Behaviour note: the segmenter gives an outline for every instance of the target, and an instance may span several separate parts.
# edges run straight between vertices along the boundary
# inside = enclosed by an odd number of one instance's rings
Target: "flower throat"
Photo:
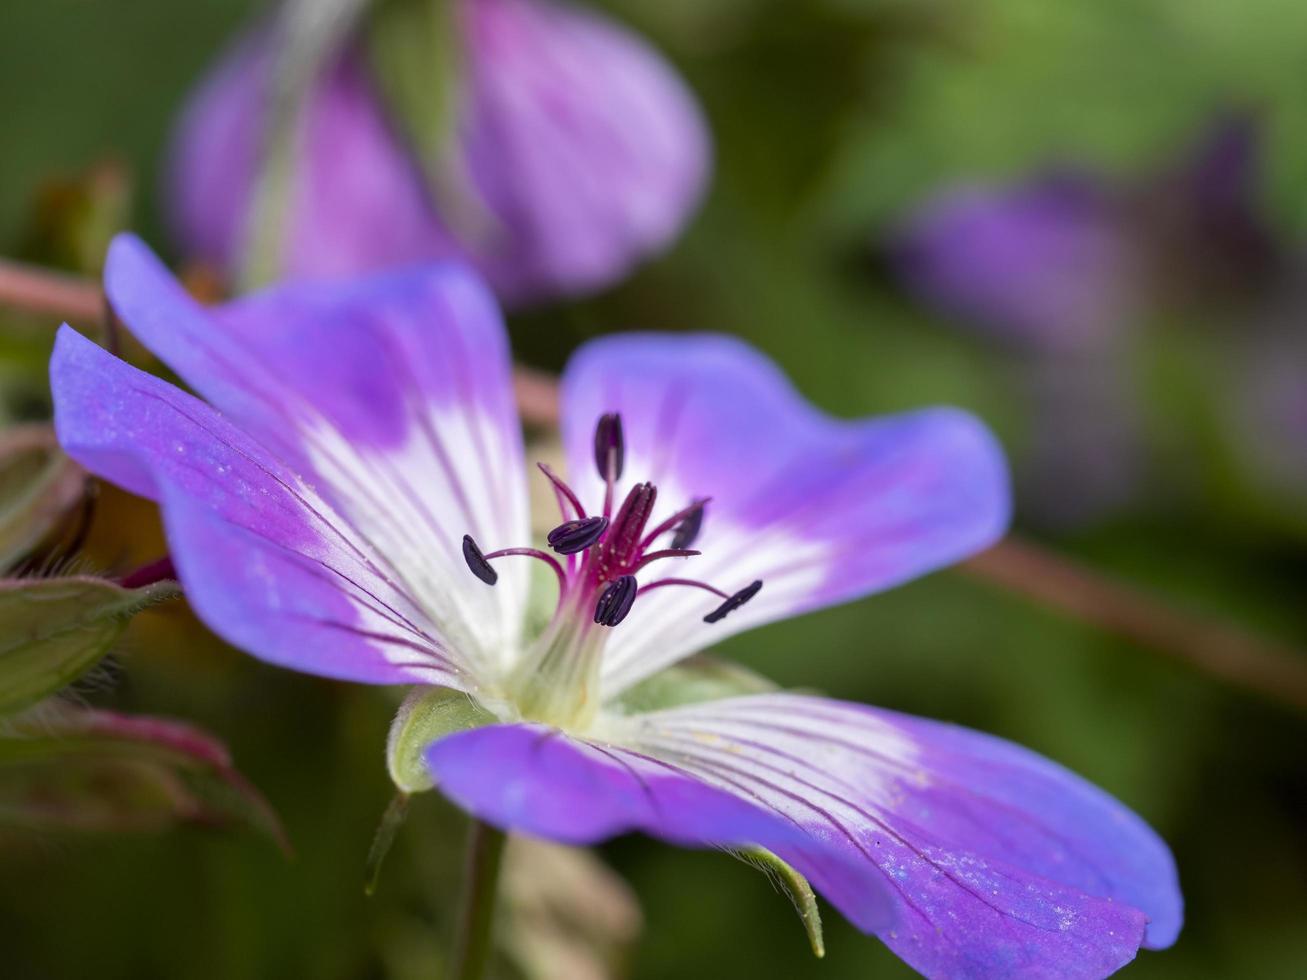
[[[566,727],[586,727],[598,710],[601,659],[608,632],[626,619],[638,597],[655,588],[680,587],[704,590],[722,601],[703,619],[714,624],[753,598],[763,586],[758,580],[733,594],[693,578],[661,578],[642,585],[636,577],[652,563],[670,558],[689,558],[702,553],[692,548],[703,526],[708,498],[697,499],[649,529],[657,498],[657,488],[647,481],[633,485],[613,515],[616,487],[624,469],[625,443],[620,415],[611,413],[600,416],[594,434],[594,461],[605,488],[602,514],[589,515],[573,490],[545,464],[537,464],[552,485],[564,520],[545,537],[551,552],[532,547],[511,547],[485,553],[469,535],[463,536],[462,553],[471,572],[491,587],[499,580],[491,561],[512,556],[530,557],[546,563],[558,578],[559,594],[553,617],[508,679],[508,693],[524,717]]]

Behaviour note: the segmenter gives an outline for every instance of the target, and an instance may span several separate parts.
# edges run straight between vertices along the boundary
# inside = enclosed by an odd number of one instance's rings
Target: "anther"
[[[608,527],[610,521],[604,517],[598,516],[575,520],[567,521],[550,531],[547,536],[548,543],[555,552],[565,555],[573,555],[585,550],[597,542]]]
[[[669,547],[675,550],[687,549],[697,538],[701,530],[704,517],[704,502],[697,502],[685,511],[685,516],[677,527]]]
[[[719,606],[715,610],[704,617],[704,623],[715,623],[723,619],[730,613],[739,608],[752,599],[760,590],[763,584],[761,580],[756,580],[748,586],[738,591]]]
[[[596,426],[594,438],[594,460],[601,479],[615,481],[621,478],[624,464],[624,437],[620,413],[606,413],[600,416]]]
[[[462,541],[462,550],[464,558],[469,568],[476,577],[487,584],[492,586],[496,584],[499,574],[493,569],[476,543],[471,536],[464,534]]]
[[[627,616],[634,602],[638,588],[636,578],[630,574],[620,576],[609,584],[602,592],[597,602],[594,615],[594,623],[614,628]]]

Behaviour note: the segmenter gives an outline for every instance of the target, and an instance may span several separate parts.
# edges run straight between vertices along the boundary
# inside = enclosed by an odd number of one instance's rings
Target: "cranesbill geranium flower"
[[[491,825],[578,844],[637,829],[686,846],[764,847],[792,865],[859,927],[874,934],[928,976],[1104,976],[1130,960],[1141,945],[1169,945],[1182,917],[1172,858],[1154,832],[1122,805],[1057,765],[999,739],[854,703],[781,692],[744,670],[706,670],[689,656],[731,633],[887,588],[988,545],[1009,517],[1005,466],[990,433],[969,415],[946,408],[859,422],[833,420],[805,404],[771,363],[741,342],[721,336],[625,335],[592,342],[575,355],[562,382],[563,431],[571,483],[548,471],[560,505],[559,525],[538,548],[529,541],[526,470],[504,329],[488,292],[462,268],[438,265],[330,287],[285,286],[209,312],[197,306],[138,241],[125,237],[110,250],[105,281],[113,305],[136,335],[210,403],[120,362],[65,326],[51,364],[58,434],[70,454],[100,476],[159,502],[178,575],[199,617],[229,641],[271,662],[332,678],[450,688],[486,722],[437,740],[424,752],[430,776],[448,797]],[[554,613],[539,627],[527,615],[532,566],[549,570]]]
[[[286,278],[339,278],[413,262],[457,258],[475,266],[502,299],[516,302],[597,290],[626,275],[635,264],[666,247],[680,232],[702,195],[709,171],[710,139],[697,102],[671,66],[639,36],[595,13],[555,0],[456,0],[460,49],[456,112],[447,153],[451,175],[439,194],[425,180],[417,152],[396,124],[394,106],[387,106],[358,38],[326,67],[307,98],[290,186],[280,271]],[[170,169],[169,198],[179,240],[191,256],[231,271],[249,244],[260,164],[267,149],[277,54],[277,33],[267,28],[245,37],[218,65],[186,108],[175,139]],[[444,93],[432,91],[429,114],[439,117]],[[451,58],[448,50],[432,50],[428,58]]]

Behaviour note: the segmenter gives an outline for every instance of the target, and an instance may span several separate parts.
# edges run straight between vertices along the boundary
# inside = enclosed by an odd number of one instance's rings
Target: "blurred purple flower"
[[[1100,181],[1082,174],[1060,173],[1041,176],[1024,185],[1001,190],[972,185],[951,189],[926,204],[901,233],[892,254],[904,279],[917,295],[947,316],[977,325],[1001,338],[1040,348],[1074,349],[1095,346],[1129,319],[1136,300],[1129,240],[1122,232],[1113,195]]]
[[[285,278],[336,278],[422,260],[459,258],[475,266],[504,301],[517,302],[599,289],[626,275],[633,265],[668,246],[681,230],[701,197],[710,169],[710,139],[693,95],[667,63],[640,38],[599,16],[552,0],[459,0],[465,71],[459,81],[460,105],[450,154],[460,189],[433,195],[410,148],[392,125],[358,44],[351,45],[321,76],[305,107],[282,253]],[[181,121],[172,152],[169,199],[177,234],[190,256],[232,271],[246,248],[274,81],[274,35],[266,30],[242,40],[198,90]],[[437,92],[430,111],[440,112]]]
[[[890,253],[904,281],[918,297],[949,317],[1037,350],[1060,351],[1108,347],[1123,329],[1139,325],[1141,318],[1176,305],[1202,305],[1246,295],[1265,285],[1280,263],[1279,248],[1255,201],[1261,150],[1255,121],[1241,114],[1218,119],[1181,158],[1158,173],[1125,182],[1083,172],[1046,173],[1010,187],[967,185],[942,191],[918,210],[893,236]]]
[[[1136,499],[1151,452],[1145,441],[1147,425],[1130,371],[1130,348],[1145,327],[1175,319],[1215,327],[1241,327],[1276,290],[1286,268],[1285,254],[1258,203],[1262,147],[1255,119],[1240,113],[1218,117],[1179,157],[1157,171],[1122,180],[1084,172],[1045,173],[1010,187],[965,186],[940,192],[895,232],[888,252],[903,282],[922,302],[958,324],[986,332],[1021,349],[1020,375],[1033,403],[1029,452],[1020,469],[1022,512],[1036,522],[1055,526],[1080,525]]]
[[[1132,959],[1140,945],[1166,947],[1180,930],[1181,904],[1171,854],[1144,822],[1104,793],[1051,762],[997,738],[851,703],[779,692],[751,674],[749,684],[680,687],[692,654],[735,632],[886,589],[984,548],[1004,531],[1009,507],[1005,463],[989,432],[968,414],[943,408],[869,421],[832,420],[804,402],[774,365],[740,341],[721,336],[609,336],[579,350],[562,382],[563,435],[571,486],[547,470],[563,516],[549,552],[529,547],[526,470],[505,330],[491,297],[459,266],[431,266],[333,286],[288,285],[212,311],[197,306],[137,239],[116,242],[105,267],[107,296],[136,336],[209,401],[205,403],[123,363],[64,326],[51,365],[58,435],[71,456],[102,477],[159,502],[178,575],[197,614],[220,635],[266,660],[310,673],[377,684],[439,685],[467,694],[491,723],[436,740],[424,755],[438,787],[471,813],[502,828],[576,844],[638,829],[683,846],[762,846],[797,868],[853,922],[927,975],[1104,977]],[[554,618],[539,631],[527,627],[528,561],[544,561],[560,582]]]

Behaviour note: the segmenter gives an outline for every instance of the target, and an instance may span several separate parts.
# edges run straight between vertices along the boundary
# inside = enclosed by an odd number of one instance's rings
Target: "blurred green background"
[[[610,0],[608,10],[653,37],[681,68],[702,99],[717,139],[717,173],[704,209],[677,248],[607,294],[514,317],[513,338],[523,361],[557,370],[576,343],[603,331],[636,327],[735,331],[777,358],[812,401],[837,414],[860,415],[949,401],[981,413],[1020,460],[1029,438],[1030,405],[1014,385],[1011,355],[920,310],[875,261],[871,239],[944,180],[1017,177],[1048,159],[1072,159],[1122,172],[1172,155],[1215,112],[1231,104],[1255,106],[1265,124],[1270,214],[1283,235],[1302,231],[1307,200],[1307,6],[1295,0],[813,0]],[[238,763],[281,813],[297,854],[289,863],[264,839],[187,830],[156,837],[32,840],[0,850],[0,974],[7,978],[402,978],[426,976],[449,930],[464,821],[432,794],[418,800],[372,899],[362,894],[364,856],[390,792],[381,751],[396,696],[283,672],[221,646],[176,605],[140,616],[110,670],[80,692],[87,702],[196,720],[229,743]],[[721,650],[782,682],[981,728],[1029,745],[1087,776],[1143,814],[1175,848],[1189,920],[1174,950],[1139,955],[1131,977],[1307,977],[1307,771],[1303,714],[1227,687],[1183,664],[1047,612],[958,572],[944,572],[881,596],[732,639]],[[40,210],[50,182],[114,160],[133,189],[129,223],[168,255],[156,191],[161,147],[188,87],[257,5],[239,0],[5,0],[0,18],[0,254],[72,262],[41,251]],[[1139,384],[1154,427],[1194,483],[1184,495],[1143,493],[1133,505],[1045,541],[1152,593],[1300,646],[1307,644],[1307,506],[1250,493],[1229,450],[1198,430],[1212,387],[1172,388],[1167,366],[1199,355],[1202,341],[1178,325]],[[910,972],[877,944],[828,914],[826,960],[813,961],[793,912],[760,874],[726,857],[624,839],[602,850],[641,898],[646,928],[630,960],[631,977],[898,977]],[[0,397],[11,418],[45,412],[41,371],[55,324],[5,317]],[[125,567],[162,549],[149,507],[106,491],[88,553],[102,567]]]

